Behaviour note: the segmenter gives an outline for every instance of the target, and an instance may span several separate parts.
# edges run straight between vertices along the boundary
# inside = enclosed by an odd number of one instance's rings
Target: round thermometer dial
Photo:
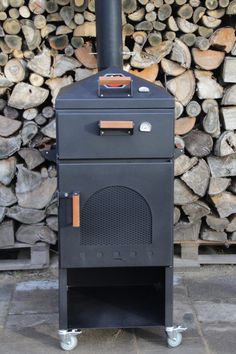
[[[140,125],[140,131],[143,132],[151,132],[152,128],[152,127],[151,123],[147,122],[142,122]]]

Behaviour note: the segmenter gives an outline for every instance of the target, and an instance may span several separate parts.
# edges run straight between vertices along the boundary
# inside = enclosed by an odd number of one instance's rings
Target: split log
[[[54,119],[44,127],[41,130],[42,133],[47,136],[51,138],[56,139],[56,120]]]
[[[218,106],[214,106],[211,108],[209,108],[207,113],[203,120],[203,127],[205,132],[209,134],[213,137],[218,137],[220,134],[220,128],[219,111]]]
[[[197,7],[194,11],[193,16],[193,20],[194,24],[197,24],[203,16],[205,14],[206,10],[206,8],[204,7],[201,6]]]
[[[236,215],[233,215],[229,216],[229,223],[226,229],[227,232],[235,232],[236,230]]]
[[[42,179],[41,174],[37,172],[30,171],[23,167],[24,166],[19,166],[18,169],[16,188],[16,195],[18,202],[19,206],[26,208],[43,209],[50,201],[56,190],[57,184],[56,178],[46,178]]]
[[[235,133],[232,131],[225,131],[225,132],[221,134],[221,135],[217,140],[215,146],[214,152],[216,156],[224,156],[236,153],[236,133]]]
[[[44,83],[44,78],[41,76],[37,74],[33,73],[31,75],[30,73],[29,80],[30,84],[37,87],[41,87]]]
[[[201,112],[201,108],[200,104],[196,101],[190,101],[186,107],[186,113],[191,117],[197,117]]]
[[[58,201],[57,199],[53,199],[50,203],[48,207],[47,205],[46,211],[46,215],[58,215]]]
[[[5,221],[0,224],[0,247],[13,246],[14,246],[15,241],[14,238],[14,230],[13,221]]]
[[[199,198],[197,194],[196,196],[188,186],[182,181],[178,179],[175,179],[174,184],[174,192],[175,190],[174,197],[174,204],[177,205],[183,205],[197,201]]]
[[[6,207],[0,207],[0,222],[1,224],[3,220],[4,220],[6,212]]]
[[[184,139],[186,149],[192,156],[203,157],[209,155],[212,150],[213,145],[213,141],[210,135],[198,130],[193,130],[185,136]]]
[[[93,50],[92,49],[92,45],[90,42],[86,42],[82,47],[76,49],[75,51],[75,55],[78,60],[86,67],[90,69],[94,69],[97,68],[97,60],[95,56],[95,55],[92,54]]]
[[[229,82],[236,83],[236,58],[234,57],[232,57],[228,56],[230,57],[225,57],[223,68],[222,76],[224,81],[225,82]]]
[[[0,136],[4,137],[8,137],[11,135],[12,135],[20,129],[22,123],[20,121],[8,118],[5,117],[0,115]]]
[[[223,97],[221,103],[221,104],[225,106],[236,105],[236,84],[233,85],[225,89]]]
[[[206,99],[202,102],[202,106],[203,112],[208,113],[210,109],[211,110],[215,108],[218,108],[218,102],[214,99]]]
[[[15,157],[11,157],[9,158],[4,160],[0,160],[0,183],[4,184],[5,185],[9,185],[14,177],[15,176],[16,168],[16,159]]]
[[[44,125],[47,121],[47,120],[45,117],[44,118],[42,114],[38,114],[35,118],[34,120],[36,124],[40,126]]]
[[[18,153],[23,160],[24,160],[26,164],[28,169],[31,170],[37,167],[42,164],[45,160],[41,154],[37,149],[29,148],[24,148],[20,150],[19,149]],[[1,161],[0,163],[1,165]]]
[[[231,182],[231,179],[227,178],[217,177],[213,177],[210,179],[208,193],[211,197],[212,196],[219,194],[223,192],[227,189]]]
[[[0,159],[9,158],[7,157],[11,156],[20,149],[21,145],[21,138],[18,134],[18,136],[9,138],[4,138],[0,137]]]
[[[38,127],[36,123],[31,121],[26,121],[28,122],[24,122],[23,127],[20,133],[22,140],[22,145],[24,146],[28,144],[36,135],[38,132]]]
[[[198,29],[198,25],[182,18],[179,17],[176,19],[177,23],[177,24],[180,30],[184,33],[193,33]]]
[[[235,29],[231,27],[222,27],[224,28],[220,28],[215,31],[210,38],[210,42],[212,47],[217,48],[215,49],[226,51],[224,52],[229,53],[232,49],[235,42]]]
[[[75,81],[79,81],[91,76],[92,75],[96,73],[92,70],[86,69],[84,69],[79,68],[75,70]]]
[[[219,67],[223,61],[225,56],[224,52],[217,51],[211,50],[207,50],[203,51],[197,48],[193,48],[192,51],[193,58],[195,63],[201,68],[205,70],[211,70],[215,69]]]
[[[17,201],[16,196],[14,192],[12,187],[8,187],[0,183],[0,206],[5,207],[10,206],[16,203]]]
[[[55,109],[54,111],[53,107],[49,106],[45,106],[42,111],[42,115],[46,118],[49,119],[49,118],[53,118],[55,114]]]
[[[183,150],[185,147],[185,145],[184,141],[182,137],[176,135],[174,139],[174,143],[176,148],[181,149]]]
[[[236,129],[236,107],[222,107],[221,110],[224,126],[226,130],[231,130]]]
[[[20,22],[16,19],[13,19],[9,18],[5,20],[3,24],[3,28],[6,33],[12,35],[17,35],[21,30]]]
[[[190,102],[194,94],[195,90],[195,79],[192,71],[191,70],[187,70],[187,71],[175,78],[167,82],[167,87],[168,89],[177,99],[179,101],[185,106]]]
[[[172,76],[178,76],[184,73],[186,69],[184,67],[177,63],[171,60],[164,58],[161,60],[161,64],[162,70],[163,70],[165,74]]]
[[[158,46],[147,48],[145,49],[147,53],[152,55],[153,56],[155,61],[153,64],[156,63],[158,63],[166,56],[171,52],[173,45],[172,41],[168,40],[166,40],[157,45]],[[131,60],[131,64],[132,66],[132,62]]]
[[[23,113],[23,118],[27,120],[32,120],[37,116],[38,112],[39,111],[35,108],[30,108],[26,110]]]
[[[211,211],[210,207],[205,203],[202,201],[195,201],[197,202],[187,204],[182,206],[182,208],[185,214],[187,215],[190,222],[194,222],[201,219],[202,218],[210,213]]]
[[[202,197],[205,195],[208,187],[210,176],[210,171],[206,162],[202,159],[200,159],[197,165],[192,168],[192,169],[185,172],[181,177],[182,180],[192,189],[194,193]]]
[[[16,240],[20,242],[31,244],[35,244],[37,242],[45,242],[51,244],[55,244],[56,242],[56,235],[48,226],[41,224],[38,224],[34,225],[21,225],[17,231],[16,234]]]
[[[198,81],[197,84],[197,89],[198,97],[201,99],[217,99],[222,98],[223,94],[223,88],[216,80],[212,78],[213,73],[209,71],[207,71],[195,70],[195,75]]]
[[[220,8],[213,10],[208,10],[207,13],[208,16],[213,17],[218,19],[223,17],[224,16],[226,11],[224,10],[226,9]]]
[[[201,224],[201,220],[196,220],[198,221],[190,222],[185,222],[181,221],[176,225],[174,227],[174,241],[195,241],[199,239],[200,230]]]
[[[201,239],[205,240],[206,241],[210,241],[223,242],[227,243],[227,234],[225,232],[215,231],[205,227],[202,230],[200,235]]]
[[[181,213],[179,208],[178,207],[174,207],[174,225],[177,224],[178,220],[179,221]]]
[[[47,226],[52,230],[54,231],[58,231],[58,218],[55,216],[49,216],[51,217],[47,217],[46,222]]]
[[[221,218],[227,217],[228,216],[234,213],[236,213],[236,196],[229,192],[224,192],[222,193],[217,195],[211,196],[211,199]]]
[[[182,114],[184,109],[183,105],[178,101],[175,101],[175,119],[179,118]]]
[[[8,61],[4,68],[4,73],[7,79],[11,81],[12,82],[19,82],[24,80],[25,76],[25,68],[22,62],[16,59],[12,59]]]
[[[20,207],[17,205],[7,209],[7,213],[6,214],[8,217],[18,221],[24,224],[35,224],[41,222],[45,217],[45,211],[43,210],[29,209]]]
[[[231,0],[227,8],[226,13],[228,15],[235,15],[236,13],[236,0],[233,0],[232,2]]]
[[[175,159],[174,170],[174,174],[175,176],[179,176],[186,172],[192,168],[197,164],[198,160],[196,157],[190,158],[186,155],[182,154],[184,155],[181,155]]]
[[[229,224],[229,220],[226,218],[220,218],[216,215],[212,215],[214,214],[210,215],[207,215],[206,220],[207,225],[212,229],[219,232],[223,232]]]
[[[19,117],[19,112],[18,110],[7,105],[6,105],[3,110],[4,116],[11,119],[18,119]]]
[[[178,12],[177,12],[180,17],[187,20],[191,18],[193,14],[193,9],[191,5],[189,4],[185,4],[179,8]]]
[[[134,75],[149,81],[151,82],[155,82],[156,79],[159,71],[159,67],[158,64],[154,64],[149,67],[146,68],[141,71],[134,70],[130,70],[129,72]]]
[[[39,106],[41,104],[46,100],[49,94],[48,90],[40,87],[36,87],[23,82],[21,82],[16,85],[13,90],[8,103],[11,106],[20,109],[26,109]]]
[[[195,43],[196,39],[196,35],[192,33],[188,33],[186,34],[185,34],[181,36],[180,35],[180,39],[189,47],[192,47]]]
[[[40,14],[44,13],[44,12],[46,8],[46,0],[30,0],[29,3],[29,7],[30,11],[34,13],[35,14]]]
[[[85,22],[81,25],[76,27],[73,33],[74,36],[81,37],[96,37],[96,26],[95,22]]]
[[[64,87],[72,83],[73,81],[73,80],[72,76],[63,76],[65,77],[61,78],[50,79],[45,82],[49,87],[51,90],[52,98],[52,102],[54,106],[57,95],[62,87]]]
[[[191,65],[191,56],[190,52],[188,48],[180,39],[176,39],[174,43],[172,48],[171,59],[179,63],[179,64],[185,68],[189,69]]]
[[[51,55],[50,50],[45,47],[43,49],[39,54],[34,56],[34,58],[29,61],[27,65],[29,69],[35,73],[43,76],[44,77],[49,77],[50,75],[51,59]]]
[[[81,63],[77,60],[74,58],[70,58],[63,55],[57,55],[54,59],[53,68],[52,66],[51,73],[51,77],[54,78],[63,76],[67,71],[71,71],[81,66]]]
[[[184,117],[177,119],[175,122],[175,134],[182,135],[186,134],[187,133],[192,130],[194,126],[196,121],[196,117]]]
[[[40,46],[41,40],[40,31],[34,27],[27,25],[23,25],[22,27],[22,31],[29,50],[34,50]]]
[[[210,42],[209,39],[206,38],[201,36],[197,36],[199,37],[196,37],[195,44],[194,42],[195,47],[200,49],[201,50],[208,50],[210,46]]]
[[[225,177],[232,176],[236,175],[236,154],[231,154],[231,155],[223,157],[208,156],[207,161],[211,171],[211,175],[214,177]]]
[[[213,17],[204,15],[202,18],[202,21],[205,27],[206,26],[208,28],[213,28],[213,29],[218,27],[218,25],[219,27],[222,21],[221,19],[217,19]]]

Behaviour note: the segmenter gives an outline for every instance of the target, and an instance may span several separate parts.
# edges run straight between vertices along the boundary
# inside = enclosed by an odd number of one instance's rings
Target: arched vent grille
[[[150,208],[145,199],[137,192],[129,188],[121,186],[110,186],[96,192],[89,198],[82,209],[81,216],[81,245],[91,246],[128,245],[137,245],[152,244],[152,217]]]

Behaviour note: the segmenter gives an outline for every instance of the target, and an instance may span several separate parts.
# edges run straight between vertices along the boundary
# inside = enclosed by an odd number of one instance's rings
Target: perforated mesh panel
[[[150,208],[145,199],[137,192],[129,188],[121,186],[111,186],[98,191],[89,198],[82,209],[81,216],[81,245],[101,246],[104,245],[133,245],[152,244],[152,217]]]

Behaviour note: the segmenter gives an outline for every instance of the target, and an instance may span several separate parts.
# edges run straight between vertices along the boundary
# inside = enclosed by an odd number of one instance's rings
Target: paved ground
[[[175,273],[175,322],[178,324],[182,323],[188,327],[188,331],[184,335],[183,343],[179,348],[173,349],[166,348],[164,329],[108,330],[84,331],[79,340],[79,345],[73,353],[90,354],[152,354],[156,353],[191,354],[236,354],[236,267],[204,267],[197,271],[180,273]],[[57,279],[55,270],[44,272],[34,272],[0,273],[0,354],[48,354],[61,353],[57,336]]]

